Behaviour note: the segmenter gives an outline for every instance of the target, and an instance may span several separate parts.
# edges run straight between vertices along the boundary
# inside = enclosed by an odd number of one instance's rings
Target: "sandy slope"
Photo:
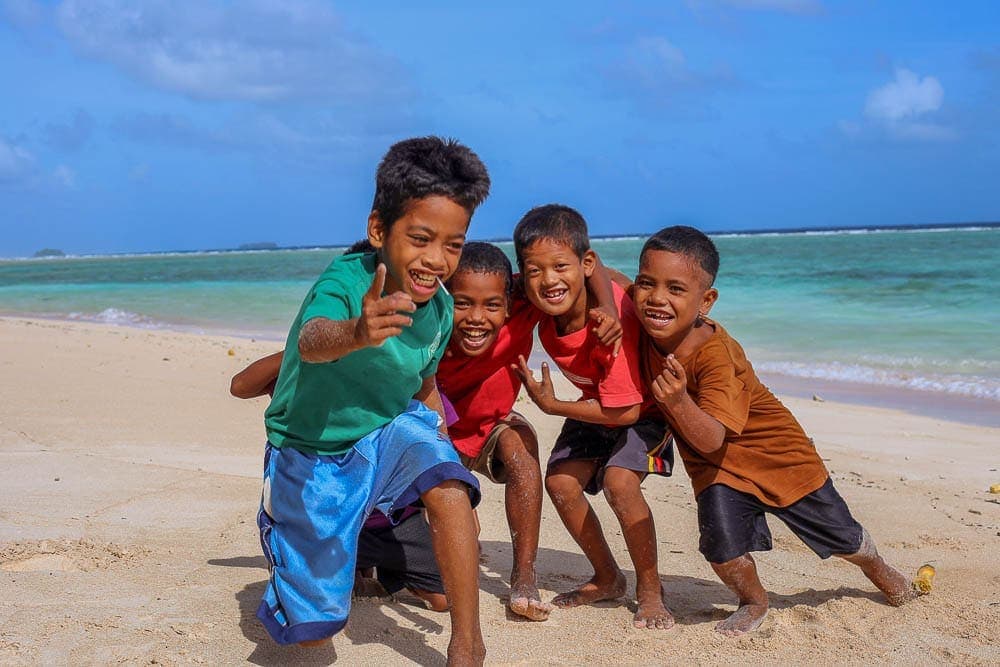
[[[241,402],[227,396],[228,378],[248,361],[274,349],[276,344],[70,323],[2,319],[0,333],[0,664],[143,663],[271,664],[285,662],[366,664],[443,662],[449,619],[411,604],[360,602],[333,650],[308,652],[274,646],[253,616],[266,576],[253,521],[258,499],[263,400]],[[939,569],[934,594],[898,610],[884,605],[876,591],[852,566],[835,559],[822,563],[780,525],[773,524],[777,549],[759,556],[761,575],[772,594],[773,610],[759,632],[733,641],[711,631],[735,602],[698,554],[694,507],[686,477],[650,480],[645,487],[657,519],[661,573],[678,626],[666,632],[632,630],[630,604],[557,611],[546,624],[532,624],[508,618],[504,606],[510,554],[501,489],[484,484],[481,584],[482,619],[490,663],[851,663],[1000,663],[1000,497],[986,493],[990,484],[1000,482],[1000,431],[877,409],[791,399],[787,401],[816,440],[843,495],[890,559],[909,572],[928,561]],[[538,568],[541,586],[549,596],[587,578],[588,567],[546,500]],[[634,582],[617,524],[602,498],[595,503],[622,566]],[[537,424],[546,453],[560,424],[522,402],[520,407]]]

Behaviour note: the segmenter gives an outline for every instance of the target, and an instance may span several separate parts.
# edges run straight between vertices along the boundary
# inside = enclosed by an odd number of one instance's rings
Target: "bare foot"
[[[754,630],[760,626],[768,612],[768,605],[746,604],[741,606],[727,618],[716,625],[715,630],[725,636],[735,637]]]
[[[885,595],[890,606],[898,607],[925,593],[914,588],[904,575],[894,568],[886,564],[877,570],[875,574],[869,578]]]
[[[471,645],[458,641],[453,637],[448,647],[447,654],[447,663],[448,667],[480,667],[484,662],[486,653],[485,646],[480,642]]]
[[[555,607],[549,603],[543,602],[534,583],[527,583],[512,584],[510,599],[508,606],[513,613],[533,621],[545,621]]]
[[[605,582],[598,579],[597,575],[578,589],[557,595],[552,601],[555,606],[565,608],[580,606],[602,601],[615,600],[624,596],[626,588],[626,581],[624,576],[619,570],[612,582]]]
[[[638,609],[634,616],[633,623],[635,628],[656,629],[668,629],[674,626],[675,622],[673,617],[664,605],[662,588],[658,584],[655,590],[641,591],[637,590]]]

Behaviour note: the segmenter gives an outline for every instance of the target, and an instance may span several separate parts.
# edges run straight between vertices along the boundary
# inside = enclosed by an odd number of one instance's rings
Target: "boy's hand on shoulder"
[[[354,334],[354,342],[359,348],[380,346],[388,338],[400,335],[404,328],[412,325],[412,318],[405,314],[414,312],[416,307],[410,296],[401,291],[382,297],[386,276],[386,266],[380,263],[377,267],[370,287],[362,299],[362,314],[357,318]]]
[[[549,413],[557,400],[555,396],[550,373],[547,363],[542,363],[541,369],[542,381],[536,381],[523,356],[519,355],[517,364],[512,364],[512,368],[519,376],[531,400],[545,413]]]
[[[654,398],[664,409],[669,410],[677,405],[687,396],[686,382],[686,375],[682,365],[673,354],[667,356],[665,369],[652,381],[651,390]]]
[[[599,306],[588,310],[589,318],[596,323],[594,332],[601,344],[612,347],[612,356],[617,357],[620,350],[623,330],[618,314],[615,309]]]

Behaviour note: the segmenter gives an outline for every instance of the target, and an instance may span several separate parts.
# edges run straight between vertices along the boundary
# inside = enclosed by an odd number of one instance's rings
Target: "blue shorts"
[[[262,499],[258,519],[262,547],[270,567],[270,580],[256,614],[277,644],[289,644],[325,638],[339,632],[347,623],[357,558],[359,531],[371,511],[377,508],[393,520],[409,505],[420,503],[420,495],[447,480],[459,480],[468,484],[472,506],[479,502],[479,486],[474,476],[460,463],[457,451],[438,431],[438,414],[414,400],[405,412],[357,442],[349,451],[336,455],[311,454],[291,447],[277,448],[268,444],[265,455]]]

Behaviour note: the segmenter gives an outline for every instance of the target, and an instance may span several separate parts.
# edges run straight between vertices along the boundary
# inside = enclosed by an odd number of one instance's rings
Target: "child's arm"
[[[519,364],[511,366],[519,375],[530,398],[546,414],[561,416],[585,422],[618,426],[626,426],[635,423],[640,414],[641,404],[613,408],[604,406],[598,401],[593,399],[573,401],[560,400],[555,395],[548,365],[544,361],[541,368],[542,380],[536,382],[523,356],[519,356]]]
[[[362,348],[379,346],[387,339],[400,334],[404,328],[412,324],[412,319],[404,313],[412,313],[417,309],[411,298],[401,291],[384,297],[380,296],[385,285],[386,267],[382,264],[378,264],[371,286],[362,299],[362,313],[359,317],[348,320],[333,320],[321,317],[315,317],[304,324],[299,334],[298,347],[302,361],[308,363],[322,363],[334,361]]]
[[[686,375],[680,362],[672,354],[667,357],[666,366],[662,373],[653,380],[651,388],[652,394],[659,405],[671,418],[671,422],[685,442],[703,454],[713,453],[722,447],[726,432],[725,426],[700,408],[687,392]]]
[[[255,361],[234,376],[231,381],[230,393],[237,398],[247,399],[273,393],[274,387],[280,368],[283,357],[283,350]]]
[[[592,275],[586,279],[587,288],[597,303],[596,307],[590,310],[588,316],[598,324],[594,331],[599,341],[604,345],[613,347],[613,356],[617,356],[620,350],[622,335],[622,328],[612,286],[613,270],[604,266],[598,255],[594,252],[595,264],[595,269]]]
[[[414,395],[414,399],[421,401],[430,408],[438,413],[440,417],[439,422],[439,429],[443,434],[447,435],[447,430],[446,417],[442,400],[436,384],[436,375],[431,375],[423,380],[423,383],[419,391]]]

